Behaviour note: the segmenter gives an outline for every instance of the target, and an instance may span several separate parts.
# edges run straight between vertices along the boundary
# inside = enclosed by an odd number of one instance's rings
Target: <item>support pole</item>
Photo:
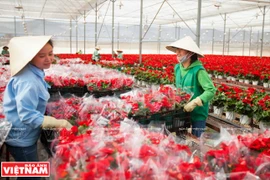
[[[45,19],[43,19],[43,33],[45,36]]]
[[[265,13],[266,15],[265,11],[266,7],[265,5],[263,8],[263,20],[262,29],[261,42],[260,57],[261,58],[262,58],[263,50],[264,35],[264,31],[265,21]]]
[[[178,34],[178,39],[182,38],[181,37],[181,27],[179,25]]]
[[[70,18],[70,29],[69,27],[70,31],[70,52],[72,55],[72,20]]]
[[[175,40],[177,40],[178,30],[177,23],[175,27],[175,33],[174,31],[175,36]]]
[[[158,54],[160,54],[161,38],[161,25],[159,25],[158,32]]]
[[[251,54],[251,48],[253,47],[251,47],[252,33],[252,26],[250,30],[250,34],[249,47],[249,57]]]
[[[16,17],[14,15],[14,36],[16,37],[17,36],[16,31]]]
[[[86,48],[86,21],[85,10],[84,13],[84,55],[86,52],[85,53]]]
[[[114,28],[115,30],[114,23],[114,13],[115,1],[117,0],[111,0],[112,2],[112,42],[111,40],[112,44],[112,52],[111,50],[112,54],[112,58],[115,58],[113,57],[114,55]]]
[[[120,26],[118,21],[118,25],[117,36],[117,49],[121,48],[119,47],[120,39]]]
[[[243,30],[243,41],[242,50],[242,54],[244,57],[244,53],[245,49],[244,51],[245,45],[245,30]]]
[[[200,35],[201,21],[201,8],[202,0],[198,0],[198,6],[197,17],[197,21],[196,36],[196,42],[199,48],[200,46]]]
[[[95,9],[96,7],[95,12],[95,48],[97,45],[97,11],[98,13],[97,7],[97,3],[96,1],[96,5]]]
[[[143,0],[141,0],[140,13],[140,24],[139,39],[139,62],[141,65],[142,59],[142,26],[143,12]]]
[[[215,29],[213,27],[212,34],[212,54],[214,54],[214,48],[215,34]]]
[[[226,32],[225,34],[226,30],[226,12],[225,15],[224,20],[224,24],[223,37],[223,49],[222,54],[224,57],[225,47],[225,42]]]
[[[228,44],[227,55],[229,55],[230,47],[230,29],[229,27],[228,36]]]
[[[76,52],[78,52],[78,21],[76,16]]]
[[[259,42],[260,38],[260,32],[258,30],[257,39],[257,45],[256,56],[258,56],[259,44],[260,40]]]

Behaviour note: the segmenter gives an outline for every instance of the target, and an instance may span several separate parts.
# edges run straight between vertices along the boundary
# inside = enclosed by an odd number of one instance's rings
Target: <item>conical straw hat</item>
[[[23,37],[15,37],[11,39],[9,43],[10,53],[10,62],[11,76],[15,75],[27,65],[35,56],[45,45],[51,38],[53,36],[25,36]]]
[[[186,50],[198,54],[199,57],[204,57],[203,53],[201,51],[197,45],[190,36],[187,36],[183,38],[170,44],[171,45],[166,46],[167,49],[175,53],[176,53],[176,49],[178,48]]]

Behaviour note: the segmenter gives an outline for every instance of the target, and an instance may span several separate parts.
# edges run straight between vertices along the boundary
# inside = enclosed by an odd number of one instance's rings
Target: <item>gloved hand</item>
[[[65,128],[69,130],[70,130],[72,126],[67,120],[61,119],[57,119],[53,117],[49,116],[44,116],[44,120],[41,126],[43,127],[41,128]]]
[[[193,111],[196,106],[203,106],[202,101],[199,97],[198,97],[194,99],[184,106],[184,111],[189,112]]]

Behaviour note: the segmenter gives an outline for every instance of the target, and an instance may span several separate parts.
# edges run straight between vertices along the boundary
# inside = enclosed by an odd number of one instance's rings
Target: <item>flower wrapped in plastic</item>
[[[69,98],[59,97],[61,98],[57,101],[53,101],[48,103],[46,107],[46,113],[47,115],[55,117],[57,119],[64,119],[69,120],[69,122],[73,125],[77,123],[75,122],[78,118],[79,115],[78,112],[83,99],[79,97],[73,96]]]
[[[132,107],[130,113],[130,115],[135,116],[147,116],[145,115],[149,114],[150,110],[146,107],[145,102],[145,95],[142,89],[135,89],[131,91],[120,95],[120,98],[128,104],[130,104]]]
[[[191,154],[188,147],[184,145],[177,144],[172,137],[168,137],[163,134],[155,133],[148,131],[139,128],[137,124],[127,120],[120,123],[120,127],[103,128],[99,127],[92,127],[91,132],[83,134],[75,133],[75,131],[67,131],[59,137],[59,145],[55,148],[56,152],[52,161],[53,171],[54,169],[53,175],[55,179],[67,178],[68,179],[134,179],[161,179],[159,180],[173,179],[178,177],[193,177],[198,176],[191,173],[198,171],[201,165],[202,164],[197,157],[190,159]],[[192,164],[189,169],[190,173],[188,176],[184,169],[183,163],[189,164],[188,160],[192,160]],[[196,169],[191,168],[196,166]]]
[[[10,130],[11,130],[12,126],[12,124],[5,119],[4,119],[3,115],[1,118],[1,115],[2,113],[0,108],[0,148],[1,148],[6,139],[7,135],[8,135]]]
[[[94,114],[98,115],[96,119],[94,120],[101,121],[100,124],[109,125],[107,124],[101,123],[102,121],[106,121],[110,124],[114,122],[118,122],[122,120],[127,117],[131,109],[131,106],[127,104],[123,101],[118,98],[114,97],[106,97],[97,99],[92,97],[93,96],[85,97],[79,111],[79,119],[86,119],[88,118],[92,115],[90,114]]]
[[[268,142],[269,144],[270,138],[269,140],[270,135],[269,131],[265,131],[260,134],[255,133],[250,133],[242,135],[233,135],[229,136],[227,131],[223,129],[221,135],[215,141],[215,149],[207,150],[204,157],[205,161],[205,171],[211,171],[216,173],[221,173],[226,174],[226,177],[233,179],[257,179],[267,177],[270,173],[270,165],[269,161],[270,159]],[[205,143],[209,140],[204,140]],[[202,135],[205,136],[205,134]]]

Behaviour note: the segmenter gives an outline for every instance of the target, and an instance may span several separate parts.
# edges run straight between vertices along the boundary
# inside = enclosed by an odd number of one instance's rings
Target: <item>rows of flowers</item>
[[[216,86],[218,87],[218,91],[217,91],[215,96],[211,103],[212,105],[217,107],[218,108],[223,108],[224,106],[225,111],[231,112],[235,112],[239,114],[246,115],[251,118],[252,117],[256,119],[258,121],[268,121],[269,123],[270,117],[270,95],[268,94],[263,90],[257,90],[253,88],[243,89],[242,89],[238,87],[231,87],[224,84],[219,85],[221,86]]]
[[[204,62],[204,65],[209,72],[210,73],[216,75],[216,76],[227,77],[240,80],[240,81],[245,79],[251,81],[259,81],[260,83],[261,84],[270,82],[270,58],[268,57],[262,57],[264,58],[256,57],[234,56],[223,56],[207,55],[206,57],[201,60]]]
[[[85,63],[82,59],[78,58],[75,58],[71,59],[60,59],[56,62],[54,63],[57,64],[61,64],[59,65],[66,64],[84,64]]]
[[[56,87],[82,87],[87,86],[88,91],[99,91],[118,90],[123,89],[132,88],[134,82],[132,77],[118,72],[118,71],[102,68],[100,66],[92,65],[85,65],[75,64],[71,66],[67,65],[54,65],[48,70],[46,70],[46,75],[45,79],[51,86]]]
[[[56,101],[49,102],[47,106],[46,114],[54,117],[58,119],[65,119],[69,120],[72,124],[76,124],[76,120],[81,120],[92,118],[98,119],[99,123],[105,124],[117,122],[121,121],[130,116],[144,116],[162,112],[174,110],[182,107],[189,99],[190,95],[183,92],[171,86],[153,86],[150,88],[145,88],[135,89],[125,94],[121,94],[120,99],[117,97],[109,97],[95,98],[92,96],[84,97],[80,97],[72,96],[67,98],[61,97]]]
[[[151,131],[148,129],[142,129],[134,122],[127,119],[119,124],[115,124],[109,127],[102,127],[94,119],[87,119],[79,121],[78,126],[73,126],[71,130],[62,129],[56,143],[55,152],[52,161],[52,173],[55,179],[127,179],[143,179],[172,180],[177,179],[181,180],[188,179],[221,179],[221,180],[229,178],[233,180],[244,179],[267,179],[270,174],[270,153],[269,149],[270,139],[270,132],[257,133],[241,135],[230,135],[227,133],[220,138],[221,145],[217,146],[213,149],[207,150],[206,142],[213,139],[201,139],[201,144],[200,148],[202,153],[198,155],[189,148],[186,141],[180,140],[175,136],[171,134],[168,137],[161,132]]]
[[[265,83],[269,83],[270,73],[270,67],[269,63],[270,59],[269,57],[263,57],[262,59],[258,57],[236,56],[207,55],[201,59],[205,67],[210,74],[219,75],[223,77],[228,77],[228,79],[234,79],[236,78],[241,80],[246,79],[250,81],[259,81],[259,84]],[[151,69],[160,70],[160,72],[165,72],[161,69],[165,68],[168,69],[166,77],[169,78],[169,82],[173,83],[174,81],[170,77],[173,77],[173,71],[168,71],[173,69],[174,65],[177,63],[175,55],[160,55],[149,54],[145,55],[142,55],[142,62],[139,66],[147,69]],[[99,62],[102,66],[114,68],[118,68],[122,66],[127,67],[136,66],[139,62],[138,63],[139,55],[129,54],[125,55],[125,60],[116,60],[114,64],[110,63],[108,65],[107,61],[112,61],[111,55],[106,54],[102,60],[107,60]],[[150,79],[146,77],[145,80],[147,81]],[[129,70],[125,71],[129,73]],[[133,74],[137,74],[137,72]],[[119,64],[116,63],[119,62]]]

